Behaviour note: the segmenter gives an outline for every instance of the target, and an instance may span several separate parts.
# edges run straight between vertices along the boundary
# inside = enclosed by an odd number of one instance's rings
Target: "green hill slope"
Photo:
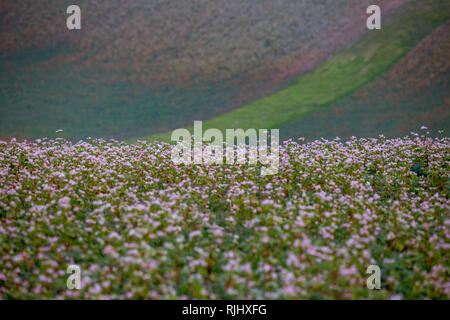
[[[203,128],[218,128],[223,130],[227,128],[279,128],[295,119],[322,108],[355,91],[371,81],[387,70],[412,49],[419,42],[450,18],[450,2],[441,0],[411,1],[399,8],[383,26],[382,30],[367,33],[358,43],[337,55],[328,62],[318,68],[314,72],[302,77],[289,87],[263,99],[257,101],[236,110],[203,123]],[[147,139],[168,141],[170,137],[170,132],[146,137]]]
[[[311,70],[329,57],[358,40],[365,31],[366,9],[371,0],[297,0],[259,0],[220,1],[212,0],[96,0],[78,0],[82,13],[82,29],[78,31],[67,31],[65,8],[73,2],[64,0],[28,1],[5,0],[0,2],[0,136],[53,137],[56,129],[62,128],[66,137],[74,140],[88,137],[113,137],[122,139],[162,132],[190,124],[196,119],[210,119],[278,91],[299,75]],[[378,0],[386,15],[407,0]]]
[[[348,97],[340,100],[325,109],[313,113],[284,125],[279,129],[283,139],[303,137],[310,139],[317,139],[321,137],[331,139],[337,136],[346,140],[352,136],[365,137],[372,137],[382,134],[389,137],[401,136],[411,131],[416,132],[423,125],[429,127],[435,133],[442,128],[446,133],[450,132],[450,91],[448,87],[448,82],[450,78],[450,23],[449,21],[417,46],[386,73]]]

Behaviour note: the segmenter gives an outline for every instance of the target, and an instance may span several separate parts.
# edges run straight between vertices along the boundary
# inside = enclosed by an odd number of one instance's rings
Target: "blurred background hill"
[[[66,9],[73,1],[7,1],[0,2],[0,137],[38,138],[55,136],[55,130],[63,128],[65,137],[74,140],[95,137],[126,139],[149,136],[192,124],[194,120],[220,119],[220,125],[234,127],[225,115],[278,93],[319,69],[344,52],[350,52],[373,31],[366,30],[366,8],[373,2],[364,0],[333,1],[245,0],[236,1],[186,0],[125,1],[121,0],[78,1],[82,14],[82,31],[69,31],[66,27]],[[450,18],[449,1],[380,0],[377,4],[382,8],[383,26],[397,23],[396,28],[400,30],[391,41],[409,37],[401,51],[392,51],[395,62],[377,63],[378,69],[347,90],[332,89],[339,93],[332,103],[325,100],[305,113],[292,113],[293,119],[275,119],[270,125],[281,128],[283,138],[303,136],[310,138],[355,135],[372,136],[382,131],[396,135],[405,134],[419,123],[449,129],[448,64],[448,27],[441,26]],[[284,100],[275,100],[274,109],[283,112]],[[382,35],[375,40],[381,42],[390,37]],[[319,96],[321,92],[311,91],[308,96]],[[350,75],[346,80],[351,84],[354,80]],[[407,20],[403,17],[413,11]],[[299,109],[303,102],[299,96]]]
[[[352,136],[365,137],[371,137],[381,134],[390,137],[400,137],[408,133],[412,130],[416,131],[424,124],[433,127],[429,129],[435,134],[440,130],[450,129],[450,92],[448,88],[450,77],[449,67],[450,63],[450,23],[447,22],[413,49],[387,72],[354,93],[332,104],[325,109],[316,112],[288,123],[279,128],[283,138],[289,138],[299,136],[312,140],[320,136],[331,140],[337,136],[346,139]]]

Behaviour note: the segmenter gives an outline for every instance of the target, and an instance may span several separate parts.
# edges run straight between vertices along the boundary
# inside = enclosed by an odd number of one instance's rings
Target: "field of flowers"
[[[450,299],[449,263],[450,213],[449,190],[450,138],[429,138],[425,132],[395,139],[387,139],[381,136],[377,139],[321,140],[310,143],[289,140],[280,145],[280,166],[278,175],[261,177],[259,166],[237,165],[203,165],[175,166],[171,160],[170,144],[141,142],[132,145],[113,141],[91,140],[74,144],[60,138],[53,140],[44,139],[33,142],[0,141],[0,299],[45,298],[125,299],[138,298],[230,298],[267,299],[425,298]],[[82,290],[68,290],[66,270],[69,264],[78,264],[82,271]],[[381,290],[368,291],[366,268],[372,264],[379,265],[382,276]]]

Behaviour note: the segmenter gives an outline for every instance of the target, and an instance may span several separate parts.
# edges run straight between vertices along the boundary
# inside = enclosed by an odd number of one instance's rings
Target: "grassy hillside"
[[[399,8],[381,30],[367,33],[360,41],[350,48],[345,50],[311,73],[298,79],[294,84],[272,95],[226,114],[210,120],[204,123],[204,128],[212,127],[221,129],[237,127],[244,128],[278,128],[295,119],[322,108],[360,88],[387,70],[393,65],[426,36],[448,20],[450,16],[450,2],[441,0],[425,1],[411,1]],[[170,133],[148,137],[152,139],[169,140]]]
[[[410,131],[417,131],[423,124],[437,131],[443,128],[447,135],[450,130],[450,92],[449,88],[450,70],[450,22],[447,23],[425,39],[386,73],[348,97],[342,99],[323,110],[318,111],[282,126],[280,130],[283,139],[289,138],[304,137],[308,139],[331,138],[338,136],[344,139],[354,136],[363,137],[371,137],[381,134],[392,137],[402,135]]]
[[[63,128],[67,138],[76,139],[88,137],[134,137],[159,132],[190,124],[197,119],[207,119],[222,114],[282,89],[293,79],[355,41],[365,32],[366,7],[370,4],[370,0],[322,1],[261,0],[219,1],[208,0],[132,1],[118,0],[78,1],[82,11],[82,30],[73,32],[65,29],[66,7],[73,2],[67,0],[23,1],[6,0],[0,3],[0,136],[27,136],[32,137],[53,136],[56,129]],[[405,0],[381,0],[380,4],[387,15]]]

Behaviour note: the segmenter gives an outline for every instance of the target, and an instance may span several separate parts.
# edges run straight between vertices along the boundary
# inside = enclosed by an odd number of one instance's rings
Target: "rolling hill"
[[[338,136],[344,140],[352,136],[367,137],[374,137],[380,134],[390,137],[400,136],[411,131],[417,131],[422,125],[426,125],[436,134],[438,130],[443,129],[447,134],[450,130],[450,92],[448,88],[450,76],[450,23],[448,22],[418,45],[387,72],[375,80],[346,98],[342,99],[323,110],[318,111],[284,125],[280,129],[283,138],[304,137],[308,139],[316,139],[322,137],[330,139]]]
[[[154,1],[78,1],[82,11],[82,31],[68,31],[65,26],[67,1],[46,0],[42,1],[2,1],[0,7],[0,136],[30,137],[54,136],[55,130],[62,128],[66,138],[74,140],[88,137],[129,138],[152,134],[191,124],[193,120],[214,118],[280,91],[289,86],[298,78],[330,59],[338,52],[355,44],[367,31],[365,27],[366,9],[370,1],[353,0],[341,1],[259,1],[210,1],[200,0]],[[383,9],[383,19],[388,20],[404,7],[405,0],[379,1]],[[446,3],[441,0],[430,3]]]
[[[292,121],[306,116],[311,113],[324,108],[356,91],[375,79],[391,68],[412,49],[431,33],[447,21],[450,16],[450,4],[446,1],[410,1],[394,12],[381,31],[368,33],[359,41],[349,48],[344,50],[311,72],[299,78],[290,86],[264,98],[251,103],[221,116],[214,118],[203,123],[203,128],[218,128],[222,130],[226,128],[282,128],[281,135],[285,137],[294,137],[306,131],[295,131],[298,125]],[[160,134],[147,137],[146,139],[170,141],[170,132]],[[442,96],[442,90],[446,91],[446,80],[444,86],[429,89],[439,91]],[[420,63],[425,65],[434,63],[429,57]],[[448,73],[444,72],[442,76],[448,80]],[[392,125],[393,121],[387,121],[386,126]],[[355,122],[352,126],[357,127],[361,123]],[[410,77],[411,71],[403,76]],[[317,127],[327,125],[321,122]],[[444,107],[448,106],[448,102],[444,101]],[[412,96],[416,93],[408,91]],[[370,136],[379,131],[375,130]],[[402,134],[409,133],[402,130]],[[343,118],[348,117],[344,113]],[[449,127],[446,121],[445,126]]]

